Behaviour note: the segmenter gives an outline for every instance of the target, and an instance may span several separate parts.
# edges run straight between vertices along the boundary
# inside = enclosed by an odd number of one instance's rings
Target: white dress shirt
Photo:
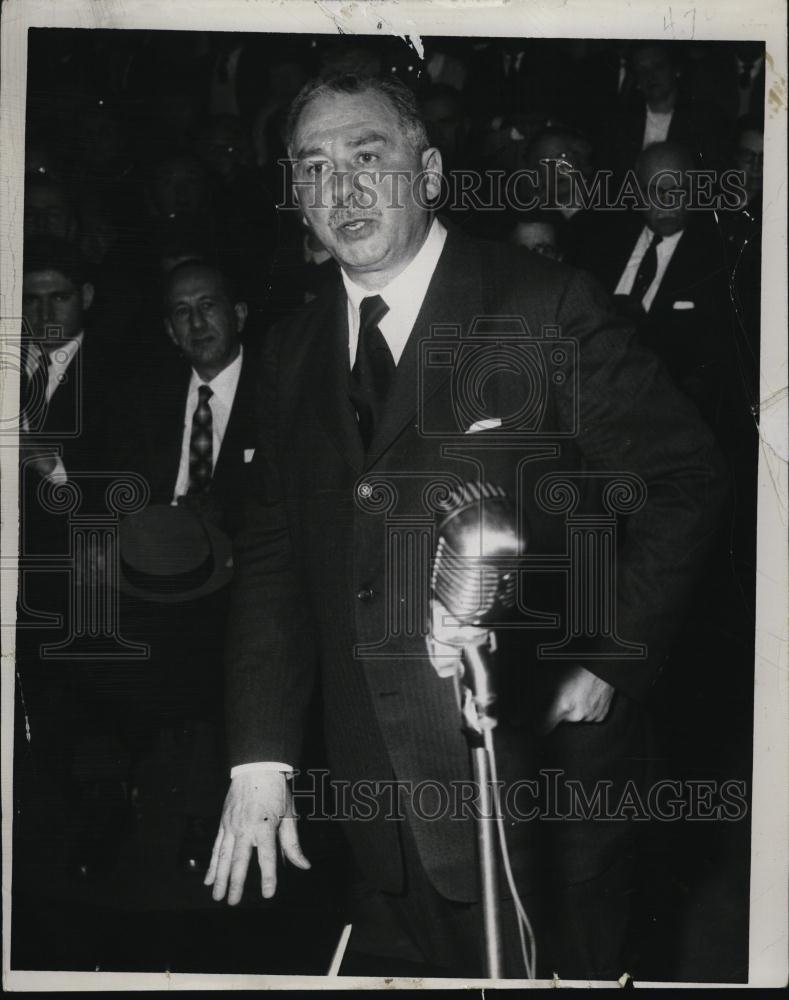
[[[184,420],[180,464],[172,504],[176,504],[178,498],[188,493],[189,483],[190,448],[193,415],[198,404],[198,390],[201,385],[209,385],[213,392],[208,403],[212,411],[213,449],[212,461],[215,468],[219,456],[236,392],[241,371],[243,356],[243,348],[239,348],[239,356],[209,382],[205,382],[193,369],[189,385],[184,413]]]
[[[362,299],[372,295],[380,295],[388,306],[388,312],[379,323],[379,327],[393,356],[394,362],[398,364],[423,302],[443,248],[447,233],[445,228],[435,217],[425,240],[418,252],[401,273],[385,287],[374,292],[363,288],[352,280],[345,271],[341,272],[348,299],[349,366],[353,367],[356,356],[360,323],[359,309]]]
[[[84,339],[84,329],[73,338],[52,350],[49,356],[50,362],[46,394],[46,403],[50,402],[56,391],[65,380],[66,372],[80,349]],[[35,372],[44,363],[43,350],[39,344],[32,342],[29,346],[26,363],[26,370],[28,378],[32,379]],[[67,473],[61,458],[57,456],[52,470],[45,478],[54,483],[61,484],[68,481]],[[23,413],[22,426],[23,431],[29,430],[26,419]]]
[[[343,269],[342,278],[348,298],[349,367],[353,366],[357,350],[359,330],[359,305],[366,296],[379,294],[390,308],[378,325],[397,364],[399,362],[424,300],[444,245],[447,234],[445,227],[435,217],[422,247],[401,273],[386,286],[375,292],[363,288],[354,282]],[[231,767],[231,779],[243,773],[265,770],[276,770],[292,774],[293,767],[283,762],[264,761],[248,763]]]
[[[642,150],[654,143],[663,142],[667,139],[671,121],[674,113],[673,109],[667,112],[653,112],[647,106],[645,128],[642,143]]]
[[[653,280],[642,299],[642,307],[648,312],[656,295],[671,259],[683,234],[682,230],[674,234],[663,238],[657,247],[657,267],[655,276]],[[631,291],[641,262],[655,235],[649,227],[645,226],[636,243],[634,249],[614,291],[614,295],[628,295]]]

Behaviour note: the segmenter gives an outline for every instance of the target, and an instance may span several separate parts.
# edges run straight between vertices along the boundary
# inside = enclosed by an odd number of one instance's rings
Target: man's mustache
[[[340,208],[332,211],[329,216],[328,221],[331,228],[338,228],[343,225],[352,222],[370,219],[375,219],[380,218],[381,214],[380,210],[364,210],[349,208]]]

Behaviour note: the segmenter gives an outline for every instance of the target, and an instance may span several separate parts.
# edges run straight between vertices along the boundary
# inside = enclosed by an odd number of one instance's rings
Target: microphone
[[[506,492],[496,485],[482,482],[464,484],[452,494],[447,505],[449,509],[437,527],[438,538],[431,582],[434,596],[461,625],[483,626],[495,621],[499,614],[515,606],[518,561],[526,548],[518,535],[515,511]],[[489,644],[489,633],[482,633],[462,646],[464,670],[463,681],[470,690],[478,713],[484,714],[495,698],[489,682],[483,650]]]

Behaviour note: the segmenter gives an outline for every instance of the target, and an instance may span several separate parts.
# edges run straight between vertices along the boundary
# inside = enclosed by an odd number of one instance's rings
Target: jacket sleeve
[[[250,471],[249,494],[244,505],[240,529],[234,541],[234,576],[226,645],[226,720],[230,767],[257,761],[283,761],[296,767],[300,755],[304,718],[311,695],[317,656],[308,603],[295,557],[286,504],[281,485],[281,460],[278,391],[280,344],[285,341],[277,327],[269,333],[261,355],[258,384],[256,448]]]
[[[647,695],[683,622],[719,528],[728,488],[726,468],[711,432],[690,400],[675,388],[658,357],[636,343],[633,330],[610,313],[607,295],[587,274],[574,271],[558,306],[558,319],[563,335],[577,339],[578,350],[572,390],[562,394],[559,400],[560,420],[569,427],[574,393],[578,404],[578,444],[588,469],[636,474],[647,490],[643,504],[629,515],[617,537],[616,566],[616,630],[622,641],[645,644],[646,656],[640,659],[588,659],[583,665],[627,695],[639,699]]]

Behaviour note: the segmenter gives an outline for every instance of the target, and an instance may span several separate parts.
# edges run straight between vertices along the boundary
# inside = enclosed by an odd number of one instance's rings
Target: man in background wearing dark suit
[[[194,260],[178,264],[164,279],[164,322],[166,333],[178,351],[179,359],[140,374],[126,394],[128,425],[121,448],[124,463],[147,478],[153,503],[187,502],[209,512],[231,536],[237,526],[243,477],[254,446],[253,400],[256,362],[254,345],[246,347],[240,342],[247,318],[247,304],[236,294],[229,276],[213,263]],[[199,462],[193,452],[193,440],[202,433],[205,452]]]
[[[604,214],[597,242],[587,248],[585,258],[578,263],[590,270],[615,297],[619,308],[635,322],[641,341],[660,356],[679,387],[692,398],[713,428],[727,418],[730,382],[736,375],[723,234],[715,228],[711,211],[692,205],[688,174],[694,164],[690,152],[678,143],[667,142],[650,145],[637,160],[637,176],[648,208],[641,212]]]
[[[175,537],[166,537],[171,517],[163,507],[179,506],[231,539],[238,528],[240,506],[246,491],[246,474],[255,446],[254,406],[255,349],[240,343],[247,317],[247,305],[236,293],[230,276],[214,263],[194,259],[177,265],[164,279],[163,304],[165,333],[178,349],[179,358],[138,373],[124,392],[124,419],[115,463],[118,469],[142,475],[150,490],[150,505],[133,527],[135,542],[145,547],[145,531],[152,531],[151,552],[171,551],[178,543]],[[227,612],[228,585],[192,597],[185,581],[181,600],[159,604],[154,586],[148,595],[140,584],[122,597],[121,618],[128,634],[151,645],[150,661],[135,670],[139,691],[130,731],[139,764],[138,807],[143,813],[149,808],[158,822],[162,801],[168,810],[168,797],[158,798],[155,792],[162,769],[168,767],[167,741],[180,741],[184,765],[173,783],[184,789],[179,813],[171,825],[184,827],[179,863],[192,871],[204,862],[213,835],[206,823],[214,820],[222,796],[217,781],[221,747],[222,640]],[[168,855],[166,841],[160,843],[155,856],[163,862]]]
[[[719,462],[710,434],[671,384],[656,357],[635,345],[631,330],[611,316],[604,295],[586,276],[535,254],[470,240],[436,220],[424,206],[438,194],[442,157],[429,143],[409,91],[396,81],[344,77],[306,87],[291,109],[289,144],[304,219],[341,266],[341,279],[297,317],[271,331],[263,356],[257,450],[244,529],[236,539],[234,602],[228,631],[226,708],[232,780],[206,881],[216,898],[239,903],[253,850],[257,851],[264,897],[275,893],[277,848],[296,867],[310,867],[299,846],[288,773],[299,765],[306,707],[320,668],[327,751],[334,780],[372,783],[375,811],[345,825],[368,902],[367,919],[355,918],[350,947],[379,955],[377,972],[388,974],[403,961],[421,973],[463,976],[482,972],[474,818],[453,819],[445,809],[429,821],[405,794],[400,818],[391,818],[386,787],[394,779],[411,789],[425,782],[449,792],[472,776],[453,681],[433,668],[424,630],[391,629],[388,616],[411,604],[417,621],[428,622],[430,611],[410,575],[400,585],[387,559],[386,524],[375,503],[390,494],[394,517],[424,517],[429,486],[487,479],[515,499],[534,554],[564,553],[566,522],[540,506],[538,483],[547,474],[576,477],[581,509],[595,509],[592,474],[637,476],[646,490],[617,554],[617,628],[623,638],[646,649],[621,659],[598,646],[558,663],[532,661],[526,629],[511,630],[502,661],[498,744],[499,774],[506,786],[551,766],[580,781],[589,795],[600,780],[641,781],[647,753],[643,706],[712,536],[723,491]],[[536,915],[544,973],[599,978],[620,975],[633,863],[632,824],[591,820],[544,824],[544,846],[535,865],[539,823],[508,823],[507,835],[520,890],[533,900],[543,875],[553,912]],[[470,415],[457,405],[454,360],[432,364],[421,348],[449,326],[466,338],[476,318],[510,325],[490,342],[484,406]],[[577,345],[577,364],[533,391],[494,357],[499,342],[524,352],[546,325]],[[512,448],[518,413],[539,403],[535,433],[548,449]],[[516,928],[508,903],[502,905],[507,975],[520,975]],[[528,586],[529,602],[546,598],[546,587]],[[383,636],[387,656],[374,652]]]

